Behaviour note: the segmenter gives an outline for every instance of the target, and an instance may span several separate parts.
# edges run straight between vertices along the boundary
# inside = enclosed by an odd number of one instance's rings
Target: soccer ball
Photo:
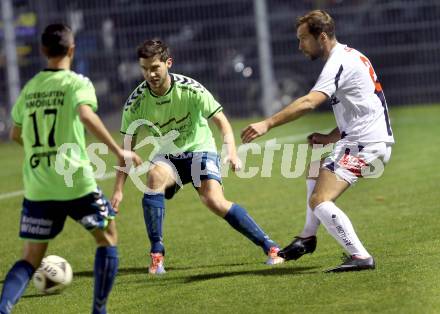
[[[50,255],[42,259],[41,265],[36,271],[33,277],[33,281],[34,285],[40,292],[48,294],[54,293],[58,293],[71,283],[73,274],[71,266],[64,258],[54,255]]]

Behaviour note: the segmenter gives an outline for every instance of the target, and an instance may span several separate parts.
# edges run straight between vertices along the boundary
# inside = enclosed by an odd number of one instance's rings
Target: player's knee
[[[166,179],[168,175],[168,173],[164,170],[159,167],[155,167],[148,171],[148,187],[152,189],[165,188]]]
[[[225,205],[223,199],[220,199],[211,195],[208,195],[206,196],[201,197],[202,201],[204,204],[206,206],[212,211],[216,214],[222,216],[227,213],[228,207],[227,209]]]
[[[319,193],[316,193],[314,191],[310,197],[309,201],[309,205],[312,210],[314,210],[316,206],[317,206],[321,203],[327,201],[327,200],[323,194]]]
[[[96,239],[96,242],[97,246],[116,246],[117,244],[117,238],[116,236],[107,234],[102,237]]]
[[[97,246],[116,246],[117,244],[118,238],[117,233],[115,228],[108,228],[105,230],[100,230],[96,232],[95,233],[95,238]]]

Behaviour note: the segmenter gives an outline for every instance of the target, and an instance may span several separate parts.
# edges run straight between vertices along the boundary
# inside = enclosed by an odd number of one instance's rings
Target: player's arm
[[[10,132],[9,137],[10,135],[10,139],[16,142],[22,146],[23,146],[23,143],[21,135],[22,131],[22,128],[16,125],[15,125],[11,128]]]
[[[123,198],[123,190],[128,174],[129,169],[129,165],[126,165],[125,160],[119,160],[119,167],[116,173],[116,178],[113,193],[111,200],[112,207],[117,211],[119,210],[119,205]],[[136,136],[126,135],[124,137],[122,147],[126,148],[130,147],[133,152],[133,149],[136,144],[136,140],[137,140]],[[125,171],[120,170],[125,168]]]
[[[226,145],[227,154],[225,162],[229,162],[233,171],[239,170],[241,166],[239,158],[238,159],[236,148],[234,136],[232,128],[229,122],[224,113],[220,111],[211,118],[214,123],[217,127],[221,133],[223,138],[223,144]]]
[[[308,142],[310,145],[317,144],[321,144],[326,145],[330,143],[334,143],[340,140],[341,136],[340,131],[338,127],[334,128],[331,132],[327,134],[323,134],[315,132],[311,134],[307,137]]]
[[[98,138],[100,141],[107,145],[110,150],[116,155],[119,161],[129,160],[133,162],[137,165],[143,163],[138,155],[131,151],[124,150],[118,146],[110,134],[97,114],[93,110],[89,105],[83,104],[85,105],[79,105],[77,110],[81,121],[84,124],[88,131]]]
[[[313,110],[323,103],[328,99],[327,95],[321,92],[315,91],[311,91],[310,93],[297,99],[289,105],[274,115],[262,121],[251,124],[242,131],[241,137],[243,142],[246,143],[250,142],[256,138],[261,136],[268,132],[270,129],[275,127],[297,119],[307,113]]]
[[[340,140],[341,139],[341,135],[340,131],[338,127],[337,127],[331,131],[327,136],[328,136],[330,141],[329,143],[334,143]]]

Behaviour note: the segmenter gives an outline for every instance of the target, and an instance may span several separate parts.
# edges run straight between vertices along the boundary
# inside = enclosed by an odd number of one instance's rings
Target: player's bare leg
[[[35,270],[39,267],[44,256],[48,246],[48,242],[39,242],[25,241],[24,246],[23,256],[23,260],[25,260],[29,263],[34,266]]]
[[[98,247],[112,246],[116,246],[118,238],[117,237],[116,222],[112,219],[105,230],[100,229],[96,229],[91,232],[91,233],[95,239],[96,243]]]
[[[277,256],[279,249],[278,245],[268,237],[261,228],[252,218],[243,207],[240,206],[225,199],[221,185],[217,180],[211,179],[201,181],[201,186],[197,190],[202,201],[212,212],[225,219],[233,228],[241,233],[257,245],[263,248],[264,251],[269,257],[265,264],[273,265],[284,262],[283,258]]]
[[[204,205],[208,207],[213,213],[223,218],[224,218],[233,204],[233,203],[225,199],[222,187],[218,181],[211,179],[201,181],[201,186],[197,189],[200,198]]]
[[[163,224],[165,212],[165,190],[170,187],[176,184],[174,172],[170,166],[163,162],[158,162],[148,171],[147,186],[149,190],[144,195],[142,202],[144,214],[144,219],[148,235],[151,245],[150,253],[151,259],[151,263],[149,267],[149,274],[161,274],[165,273],[164,262],[165,249],[163,243]]]
[[[350,185],[345,181],[341,179],[335,174],[327,169],[321,168],[315,188],[310,198],[310,207],[313,208],[315,214],[327,230],[350,255],[348,259],[341,265],[329,271],[346,271],[353,270],[372,269],[375,267],[373,259],[364,247],[357,236],[351,223],[348,217],[336,206],[334,202]]]
[[[327,201],[335,201],[344,191],[348,189],[350,185],[345,181],[341,179],[335,174],[329,170],[321,167],[316,183],[314,190],[310,198],[309,205],[313,209],[321,203]]]
[[[166,188],[170,187],[176,183],[175,175],[173,169],[167,164],[159,161],[155,164],[150,167],[152,168],[148,171],[147,178],[147,187],[154,193],[164,193]]]

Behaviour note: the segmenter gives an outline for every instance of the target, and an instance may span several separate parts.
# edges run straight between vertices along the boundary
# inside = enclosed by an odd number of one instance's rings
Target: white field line
[[[0,194],[0,200],[8,199],[11,198],[19,196],[21,196],[24,194],[24,190],[16,190],[18,191],[9,192]],[[104,175],[95,179],[98,181],[103,181],[115,177],[116,173],[113,171],[114,172],[109,172],[104,174]]]
[[[12,198],[18,196],[20,196],[24,194],[24,190],[19,190],[17,191],[9,192],[0,194],[0,200]]]
[[[294,143],[301,140],[303,140],[312,132],[307,132],[309,133],[297,134],[283,137],[279,138],[276,138],[276,144]],[[0,193],[0,200],[8,199],[15,197],[24,195],[24,190],[18,190],[16,191],[8,192],[4,193]],[[104,174],[104,175],[95,179],[98,181],[104,181],[115,177],[116,173],[115,171],[111,171]],[[255,142],[260,146],[264,146],[267,141],[275,139],[273,138],[268,140]],[[326,133],[332,130],[330,129],[321,130],[316,132],[322,133]],[[266,147],[270,147],[274,145],[269,145]],[[241,144],[244,145],[249,145],[247,144]]]

